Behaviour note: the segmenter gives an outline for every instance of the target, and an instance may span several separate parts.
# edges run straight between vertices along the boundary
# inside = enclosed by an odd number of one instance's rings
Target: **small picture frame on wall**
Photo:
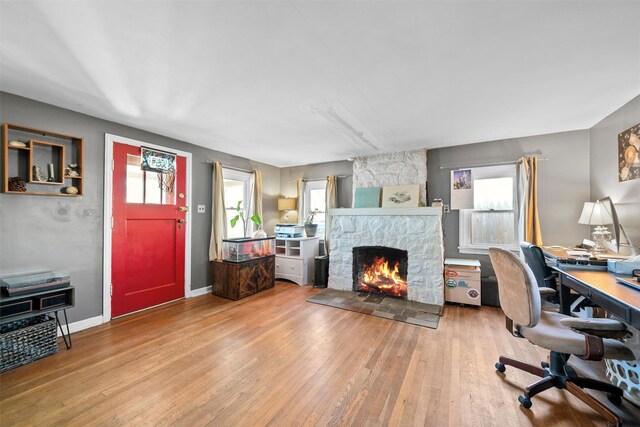
[[[419,185],[415,184],[416,185],[407,185],[385,186],[383,187],[382,206],[384,208],[414,208],[419,206]]]

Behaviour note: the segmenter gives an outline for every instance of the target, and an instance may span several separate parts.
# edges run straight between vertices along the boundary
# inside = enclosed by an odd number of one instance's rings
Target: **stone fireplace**
[[[380,208],[332,209],[330,252],[329,288],[352,291],[354,287],[354,248],[365,247],[384,247],[406,252],[406,299],[431,304],[444,305],[443,270],[442,209],[421,206],[420,208]],[[389,266],[394,269],[396,260]]]
[[[330,209],[330,256],[328,288],[350,291],[357,290],[389,295],[414,301],[442,306],[444,302],[443,268],[444,254],[442,227],[442,208],[416,207],[412,208],[376,208]],[[425,149],[395,153],[387,153],[355,158],[353,165],[353,178],[354,198],[356,187],[383,187],[388,185],[415,184],[419,185],[419,202],[426,205],[427,154]],[[361,264],[367,264],[372,270],[366,277]]]
[[[406,299],[407,295],[407,279],[408,255],[406,250],[392,248],[380,246],[353,247],[353,289],[354,291],[378,294]]]

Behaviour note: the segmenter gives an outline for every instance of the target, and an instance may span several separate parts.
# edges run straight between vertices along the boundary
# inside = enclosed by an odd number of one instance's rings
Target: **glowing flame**
[[[400,276],[399,269],[399,262],[396,262],[392,270],[389,266],[389,261],[382,257],[376,257],[371,265],[366,265],[360,276],[360,282],[359,289],[364,291],[371,292],[382,293],[400,297],[406,296],[407,292],[407,284],[405,279]]]

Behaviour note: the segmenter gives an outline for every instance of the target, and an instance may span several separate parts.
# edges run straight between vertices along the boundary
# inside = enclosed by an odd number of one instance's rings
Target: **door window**
[[[126,181],[126,203],[149,204],[175,205],[176,201],[174,188],[176,184],[176,177],[175,173],[163,173],[144,171],[141,167],[141,157],[138,155],[127,154]]]

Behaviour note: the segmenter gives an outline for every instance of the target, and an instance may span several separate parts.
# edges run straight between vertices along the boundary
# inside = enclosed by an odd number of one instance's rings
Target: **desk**
[[[560,274],[560,292],[561,310],[563,314],[570,314],[570,307],[569,292],[573,290],[586,297],[595,304],[618,317],[635,328],[640,330],[640,291],[617,282],[614,275],[610,272],[560,269],[555,268]]]
[[[561,313],[570,315],[570,291],[573,290],[586,297],[594,303],[620,318],[635,328],[640,330],[640,291],[617,282],[614,274],[607,271],[599,271],[552,267],[560,276],[560,289]],[[566,257],[565,251],[549,249],[542,247],[546,257],[554,258],[561,257]]]
[[[640,291],[617,282],[614,274],[607,271],[598,271],[562,268],[552,265],[550,266],[560,274],[560,309],[563,314],[570,315],[571,311],[570,291],[573,290],[586,297],[594,303],[620,318],[621,320],[635,328],[640,330]],[[638,425],[637,422],[640,418],[640,410],[632,404],[628,403],[618,406],[611,404],[604,393],[591,390],[584,391],[593,396],[619,418],[623,425]],[[579,372],[586,377],[594,378],[604,381],[610,381],[605,374],[604,362],[596,361],[586,361],[573,357],[571,365]],[[567,257],[564,250],[557,250],[541,247],[547,260]],[[618,275],[624,277],[628,276]]]

